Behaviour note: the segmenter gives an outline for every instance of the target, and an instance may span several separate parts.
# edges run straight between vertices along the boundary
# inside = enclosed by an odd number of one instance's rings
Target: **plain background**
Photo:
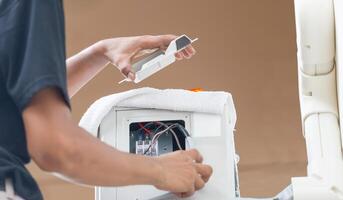
[[[66,19],[67,53],[69,57],[97,41],[105,38],[149,34],[162,34],[166,33],[183,34],[200,38],[194,45],[198,52],[192,59],[178,62],[138,85],[130,84],[117,85],[122,77],[116,68],[110,65],[77,94],[72,100],[74,120],[77,122],[90,104],[102,96],[135,88],[147,86],[159,88],[178,88],[187,89],[200,87],[206,90],[216,90],[227,91],[233,94],[238,116],[236,142],[236,149],[240,156],[240,181],[242,195],[259,197],[275,195],[290,183],[291,177],[306,175],[306,151],[301,129],[298,95],[294,11],[292,0],[205,0],[171,1],[151,0],[147,1],[137,0],[73,0],[64,2]],[[68,199],[77,199],[90,200],[94,198],[93,189],[74,185],[60,180],[39,170],[34,164],[30,164],[29,168],[37,179],[47,200]]]

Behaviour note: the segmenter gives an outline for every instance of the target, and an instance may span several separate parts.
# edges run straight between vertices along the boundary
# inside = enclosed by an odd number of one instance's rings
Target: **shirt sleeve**
[[[66,66],[64,20],[63,6],[61,0],[15,0],[10,11],[6,15],[0,16],[0,49],[4,49],[1,53],[0,68],[7,91],[20,111],[23,111],[34,95],[39,91],[48,87],[53,87],[58,89],[66,104],[70,109],[70,104],[67,91],[66,74]]]

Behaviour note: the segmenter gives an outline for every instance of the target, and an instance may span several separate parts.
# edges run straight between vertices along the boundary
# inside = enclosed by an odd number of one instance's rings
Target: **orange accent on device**
[[[190,89],[190,91],[196,92],[200,92],[205,91],[201,88],[192,88],[194,89]]]

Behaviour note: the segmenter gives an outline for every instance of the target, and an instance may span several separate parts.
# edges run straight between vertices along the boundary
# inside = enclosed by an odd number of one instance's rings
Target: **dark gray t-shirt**
[[[15,190],[21,196],[26,199],[34,200],[43,198],[36,184],[24,166],[31,160],[27,149],[25,133],[22,116],[23,111],[30,101],[34,94],[43,89],[49,87],[54,87],[59,90],[67,105],[70,106],[67,92],[66,79],[64,17],[62,0],[0,0],[0,180],[9,177],[13,178]]]

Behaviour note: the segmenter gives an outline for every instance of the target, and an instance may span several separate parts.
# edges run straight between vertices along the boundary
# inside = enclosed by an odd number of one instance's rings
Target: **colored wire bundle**
[[[174,137],[176,142],[179,149],[180,150],[182,150],[182,148],[179,140],[177,136],[177,135],[173,129],[173,128],[177,128],[183,133],[186,138],[190,136],[188,132],[183,126],[178,123],[173,123],[175,124],[168,125],[162,122],[153,122],[160,125],[155,131],[155,135],[153,136],[152,141],[148,148],[145,150],[144,155],[152,149],[156,144],[160,136],[170,131]],[[165,129],[161,131],[157,132],[158,130],[162,128],[163,126]],[[146,124],[147,125],[150,123]]]

